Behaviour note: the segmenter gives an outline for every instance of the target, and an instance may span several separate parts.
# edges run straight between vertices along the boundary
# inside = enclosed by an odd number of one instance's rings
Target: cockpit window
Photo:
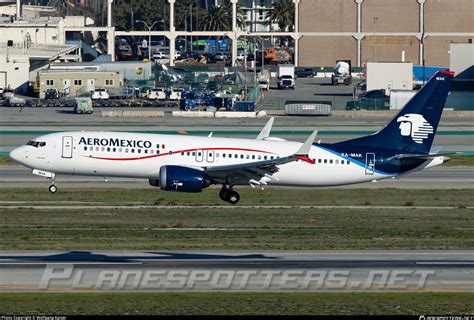
[[[37,148],[39,147],[43,147],[46,146],[46,142],[34,141],[30,141],[26,144],[29,145],[30,145]]]

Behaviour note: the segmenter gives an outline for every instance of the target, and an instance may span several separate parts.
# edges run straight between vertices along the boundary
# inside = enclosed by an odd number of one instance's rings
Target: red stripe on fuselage
[[[172,154],[178,154],[183,152],[206,151],[216,151],[221,150],[236,151],[240,151],[255,152],[269,154],[275,154],[275,153],[259,150],[254,149],[236,148],[202,148],[200,149],[187,149],[175,151],[172,151]],[[102,157],[88,156],[91,158],[103,160],[127,161],[136,160],[140,160],[152,158],[157,157],[170,155],[168,150],[168,153],[164,153],[146,156],[141,157],[129,158],[112,158]]]

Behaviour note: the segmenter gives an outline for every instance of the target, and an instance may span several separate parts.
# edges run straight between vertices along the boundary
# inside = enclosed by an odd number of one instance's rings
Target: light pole
[[[193,24],[192,26],[193,21],[192,16],[193,11],[192,7],[193,9],[193,4],[191,4],[189,5],[190,15],[190,33],[191,31],[190,39],[191,41],[190,46],[190,50],[193,51],[193,38],[192,34],[193,30]]]
[[[373,16],[374,29],[373,46],[373,57],[375,63],[376,61],[376,24],[379,18],[376,15],[374,18]]]
[[[163,20],[160,20],[154,21],[152,25],[150,27],[145,21],[141,20],[135,20],[136,23],[143,23],[148,29],[149,33],[148,50],[148,60],[151,61],[151,31],[156,23],[158,23],[162,21]]]

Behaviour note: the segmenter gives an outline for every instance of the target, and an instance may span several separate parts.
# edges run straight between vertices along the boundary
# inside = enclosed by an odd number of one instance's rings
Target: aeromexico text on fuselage
[[[152,148],[153,145],[151,141],[145,140],[134,140],[114,138],[91,138],[81,137],[79,141],[79,145],[96,146],[114,147],[145,148]]]

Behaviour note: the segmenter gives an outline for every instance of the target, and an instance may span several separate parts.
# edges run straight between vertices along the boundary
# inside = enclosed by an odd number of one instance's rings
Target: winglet
[[[264,127],[260,132],[256,138],[256,140],[262,140],[269,137],[272,127],[274,119],[274,117],[271,117],[268,121],[266,125]]]
[[[318,132],[316,129],[306,140],[302,146],[300,148],[295,154],[297,156],[307,156],[316,138]]]

